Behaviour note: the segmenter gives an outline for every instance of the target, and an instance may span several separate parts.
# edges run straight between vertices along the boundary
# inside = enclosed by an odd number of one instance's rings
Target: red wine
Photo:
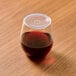
[[[22,47],[27,54],[30,59],[35,61],[39,61],[43,60],[50,50],[52,46],[53,42],[50,34],[49,33],[45,33],[37,31],[30,31],[32,32],[27,32],[23,33],[22,37],[21,42]]]

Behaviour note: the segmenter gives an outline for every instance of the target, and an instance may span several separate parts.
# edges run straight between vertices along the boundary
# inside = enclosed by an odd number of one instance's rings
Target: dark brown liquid
[[[27,54],[30,59],[34,61],[41,62],[39,61],[43,60],[50,50],[52,46],[53,42],[50,34],[49,33],[45,33],[36,31],[31,31],[33,32],[27,32],[22,35],[22,39],[21,43],[22,47]]]

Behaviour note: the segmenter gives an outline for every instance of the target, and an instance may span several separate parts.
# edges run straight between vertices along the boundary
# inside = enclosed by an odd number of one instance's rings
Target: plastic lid
[[[38,13],[35,13],[25,16],[23,23],[28,27],[30,28],[37,29],[44,29],[50,25],[51,23],[51,18],[48,16],[44,14]]]

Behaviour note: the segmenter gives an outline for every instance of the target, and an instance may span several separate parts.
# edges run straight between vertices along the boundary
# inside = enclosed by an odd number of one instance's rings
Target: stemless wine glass
[[[44,14],[38,13],[34,13],[29,15],[28,15],[24,17],[23,22],[22,29],[21,27],[20,39],[23,50],[25,51],[27,56],[32,60],[39,62],[43,60],[49,52],[50,51],[53,44],[53,40],[51,34],[51,25],[50,27],[51,23],[51,18],[48,16]]]

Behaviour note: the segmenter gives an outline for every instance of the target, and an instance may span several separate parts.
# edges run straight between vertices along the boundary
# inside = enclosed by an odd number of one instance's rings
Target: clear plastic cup
[[[30,14],[24,17],[22,26],[20,35],[20,39],[23,50],[25,51],[27,56],[32,60],[36,62],[40,62],[45,59],[45,58],[47,55],[51,50],[53,44],[53,40],[51,34],[51,18],[48,16],[44,14],[38,13],[32,13],[34,14]]]

